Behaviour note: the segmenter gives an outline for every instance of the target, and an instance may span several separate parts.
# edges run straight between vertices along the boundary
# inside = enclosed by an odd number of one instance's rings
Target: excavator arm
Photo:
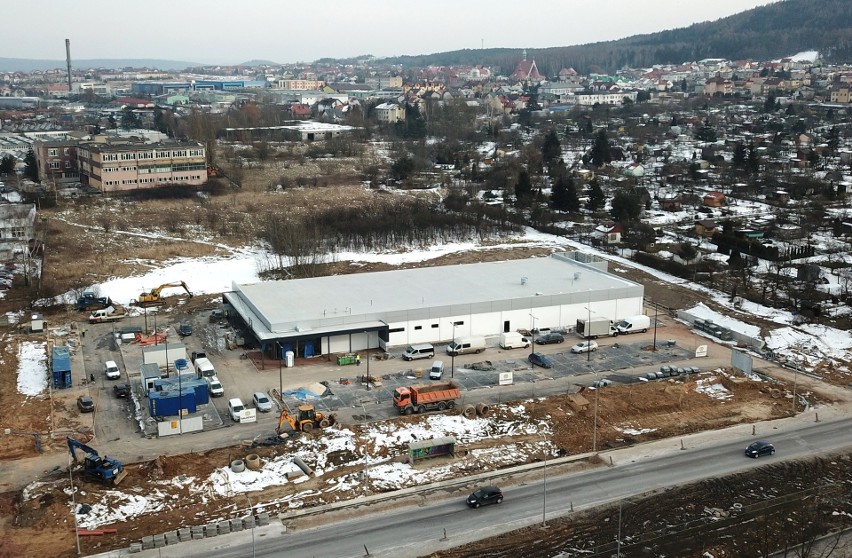
[[[288,423],[293,431],[297,431],[297,425],[295,419],[289,415],[286,409],[282,409],[276,429],[276,434],[282,434],[282,428],[285,422]]]
[[[91,456],[98,457],[99,455],[97,451],[90,447],[72,438],[67,437],[67,442],[69,449],[71,455],[76,462],[78,459],[76,452],[77,448],[82,451]]]
[[[187,285],[184,281],[177,281],[175,282],[167,283],[159,286],[153,289],[149,292],[145,292],[141,293],[136,304],[140,306],[161,304],[161,291],[168,288],[177,287],[182,287],[188,294],[191,299],[194,295],[189,289]]]

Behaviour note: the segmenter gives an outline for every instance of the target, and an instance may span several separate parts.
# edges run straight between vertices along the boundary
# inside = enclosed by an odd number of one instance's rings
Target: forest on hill
[[[619,40],[572,46],[528,50],[528,57],[534,59],[540,72],[549,77],[556,76],[561,69],[571,67],[584,74],[591,72],[611,72],[624,67],[649,67],[656,64],[676,64],[710,58],[767,60],[776,59],[809,50],[818,50],[823,60],[830,62],[852,61],[852,2],[848,0],[784,0],[714,21],[698,23],[688,27],[629,37]],[[508,76],[522,56],[519,49],[496,48],[492,49],[468,49],[424,55],[387,58],[381,61],[406,67],[437,65],[470,65],[481,64],[498,68]]]

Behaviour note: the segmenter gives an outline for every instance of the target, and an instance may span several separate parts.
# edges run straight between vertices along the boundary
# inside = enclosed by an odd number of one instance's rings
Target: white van
[[[220,397],[224,395],[224,391],[223,387],[220,382],[216,376],[208,377],[206,379],[209,393],[212,397]]]
[[[229,400],[228,405],[229,416],[236,422],[247,423],[256,422],[257,418],[256,409],[246,407],[239,398],[234,398]]]
[[[211,362],[206,358],[196,358],[194,363],[196,374],[198,378],[207,378],[216,376],[216,372]]]
[[[405,360],[410,360],[426,358],[434,358],[434,347],[430,344],[426,343],[424,344],[416,344],[408,346],[403,353],[402,358]]]
[[[499,346],[504,349],[525,348],[530,347],[530,340],[524,337],[519,332],[505,332],[500,335]]]
[[[650,318],[645,315],[638,315],[636,316],[629,317],[616,324],[616,327],[618,334],[624,334],[640,332],[646,333],[651,324]]]
[[[429,378],[435,380],[441,379],[444,369],[444,365],[443,361],[436,360],[432,362],[432,366],[429,372]]]
[[[486,345],[484,337],[463,337],[455,340],[447,346],[447,354],[454,356],[471,353],[480,353],[486,349]]]
[[[110,360],[105,362],[105,374],[108,379],[119,379],[121,375],[120,369],[119,368],[115,361]]]

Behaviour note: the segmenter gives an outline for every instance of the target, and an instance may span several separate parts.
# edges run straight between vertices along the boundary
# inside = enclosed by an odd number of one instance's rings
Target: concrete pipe
[[[258,470],[261,468],[261,464],[260,460],[259,455],[255,454],[250,454],[246,456],[245,461],[246,467],[251,470]]]
[[[242,459],[232,460],[230,467],[233,472],[243,472],[245,469],[245,463]]]
[[[491,410],[490,406],[486,404],[482,403],[478,403],[476,406],[476,411],[478,416],[482,417],[486,417],[490,414]]]
[[[476,416],[476,409],[473,405],[468,405],[463,408],[462,412],[463,416],[469,419],[475,418]]]

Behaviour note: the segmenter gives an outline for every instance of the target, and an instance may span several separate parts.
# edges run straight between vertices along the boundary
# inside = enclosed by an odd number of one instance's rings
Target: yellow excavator
[[[154,306],[164,304],[160,294],[163,289],[174,287],[183,287],[191,299],[194,295],[189,289],[185,282],[181,281],[161,285],[148,292],[141,293],[138,299],[132,302],[133,305],[143,307]]]
[[[316,428],[326,428],[336,423],[336,415],[332,414],[326,415],[316,411],[312,405],[305,404],[298,407],[298,412],[297,416],[292,416],[286,408],[282,409],[276,429],[276,434],[282,435],[284,422],[289,423],[291,429],[295,432],[310,432]]]

